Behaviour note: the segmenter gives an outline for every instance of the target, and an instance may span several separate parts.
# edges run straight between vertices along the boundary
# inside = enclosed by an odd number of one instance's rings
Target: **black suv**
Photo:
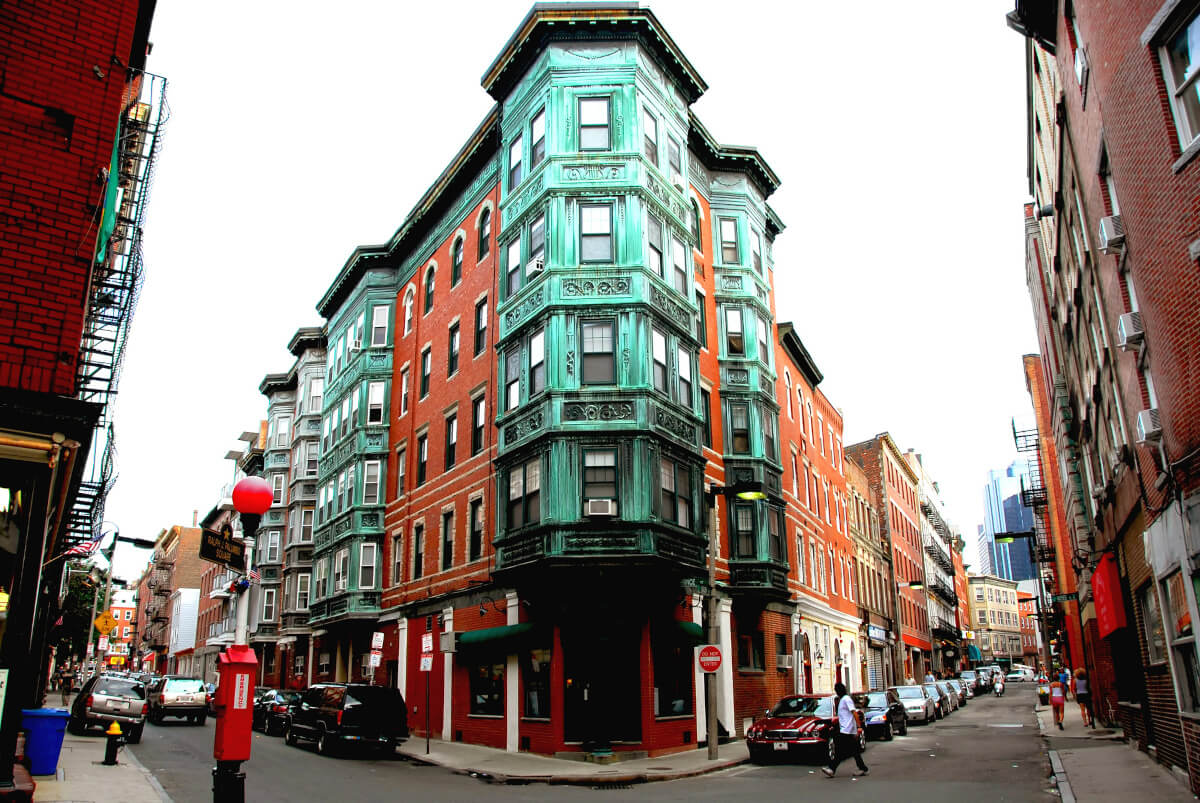
[[[396,744],[409,735],[405,703],[399,691],[393,688],[360,684],[324,683],[312,686],[289,705],[284,733],[286,744],[295,745],[299,739],[314,740],[319,752],[326,755],[334,753],[344,746],[353,746],[374,751],[384,756],[392,754]]]

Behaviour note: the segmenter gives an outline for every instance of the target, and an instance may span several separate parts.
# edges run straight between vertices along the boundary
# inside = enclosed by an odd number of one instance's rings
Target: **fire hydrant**
[[[106,731],[106,743],[105,756],[103,761],[103,765],[110,766],[117,765],[117,752],[119,748],[125,745],[125,740],[119,725],[115,720]]]

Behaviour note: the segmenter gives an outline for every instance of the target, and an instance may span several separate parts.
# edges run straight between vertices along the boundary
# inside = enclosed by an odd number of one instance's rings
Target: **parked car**
[[[973,684],[960,677],[956,679],[963,687],[965,695],[967,700],[973,699],[975,697]]]
[[[957,703],[959,707],[963,707],[967,705],[968,697],[966,690],[966,686],[958,679],[951,678],[944,681],[957,698]]]
[[[207,693],[204,684],[200,679],[181,675],[166,675],[150,691],[150,701],[149,720],[156,725],[161,725],[167,716],[187,719],[194,724],[204,725],[208,714]]]
[[[256,697],[253,708],[252,723],[252,729],[262,729],[267,735],[282,734],[285,728],[289,706],[300,698],[301,693],[293,690],[284,690],[266,689]]]
[[[773,756],[788,757],[801,754],[818,757],[823,761],[832,761],[836,751],[834,736],[838,728],[833,695],[795,695],[785,697],[765,713],[765,718],[756,721],[745,734],[751,760],[760,764]],[[866,736],[864,731],[860,736],[860,747],[865,750]]]
[[[934,700],[936,704],[936,714],[935,719],[940,719],[950,714],[952,710],[949,699],[948,694],[934,683],[927,683],[921,685]]]
[[[951,688],[947,681],[936,681],[935,684],[946,696],[950,704],[950,712],[958,710],[959,706],[959,700],[957,690]]]
[[[870,739],[873,735],[884,740],[893,740],[895,731],[907,736],[908,720],[905,706],[895,692],[890,690],[875,690],[853,695],[856,707],[864,711],[866,737]]]
[[[67,727],[72,734],[81,735],[90,727],[99,726],[107,729],[112,722],[119,723],[128,743],[137,744],[141,739],[148,710],[147,693],[144,685],[134,679],[105,676],[94,676],[84,683],[80,692],[75,698],[71,707]]]
[[[937,701],[923,686],[917,685],[892,686],[889,690],[895,693],[905,708],[908,721],[926,723],[939,718]]]
[[[407,714],[404,700],[398,689],[360,684],[324,683],[312,686],[289,705],[284,733],[286,744],[295,745],[299,739],[313,740],[321,754],[332,754],[344,745],[376,750],[382,755],[393,754],[396,743],[408,737]]]
[[[1034,681],[1036,676],[1034,672],[1025,668],[1010,671],[1005,677],[1006,683],[1013,682],[1030,682]]]
[[[963,670],[960,674],[960,678],[966,683],[973,694],[986,691],[984,679],[981,674],[975,670]]]

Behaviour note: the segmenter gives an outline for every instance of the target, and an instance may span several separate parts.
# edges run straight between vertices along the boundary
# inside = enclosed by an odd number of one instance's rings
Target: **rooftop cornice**
[[[823,379],[823,375],[820,371],[790,322],[779,322],[777,326],[780,342],[785,351],[795,364],[811,387],[816,388]]]
[[[290,371],[286,373],[275,373],[266,375],[260,383],[259,388],[259,392],[264,395],[281,391],[295,388],[295,373]]]
[[[323,327],[301,327],[294,334],[288,344],[288,351],[299,358],[306,348],[324,348],[326,344],[326,335]]]
[[[766,199],[781,185],[781,180],[757,150],[752,147],[720,144],[703,125],[693,112],[689,109],[689,147],[710,170],[737,172],[745,173],[755,183]],[[781,231],[783,222],[775,217]]]

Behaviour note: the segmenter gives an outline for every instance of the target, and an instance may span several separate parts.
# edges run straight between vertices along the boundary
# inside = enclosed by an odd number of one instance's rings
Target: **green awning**
[[[703,628],[698,624],[688,621],[676,620],[675,622],[681,641],[690,645],[697,645],[706,643],[706,640]]]
[[[967,644],[968,655],[968,659],[972,661],[982,661],[982,655],[980,649],[975,644]]]
[[[502,626],[464,632],[457,634],[457,645],[459,649],[498,649],[511,646],[515,647],[543,632],[535,623],[527,622],[513,625]]]

